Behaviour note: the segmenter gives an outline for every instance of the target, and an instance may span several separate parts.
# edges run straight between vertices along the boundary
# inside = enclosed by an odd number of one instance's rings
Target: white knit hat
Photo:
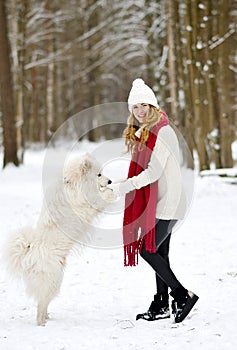
[[[148,86],[145,83],[142,79],[139,78],[134,80],[128,98],[128,108],[131,113],[132,111],[132,106],[139,103],[146,103],[156,107],[159,108],[159,106],[155,95],[152,89]]]

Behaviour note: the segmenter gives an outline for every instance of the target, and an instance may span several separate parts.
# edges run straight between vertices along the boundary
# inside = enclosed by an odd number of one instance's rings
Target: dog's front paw
[[[107,189],[110,189],[113,193],[115,199],[119,198],[120,196],[121,198],[120,187],[120,183],[112,184],[114,183],[110,184],[107,187]]]
[[[117,200],[117,198],[118,198],[113,190],[107,187],[105,191],[103,193],[103,198],[106,202],[111,203]]]

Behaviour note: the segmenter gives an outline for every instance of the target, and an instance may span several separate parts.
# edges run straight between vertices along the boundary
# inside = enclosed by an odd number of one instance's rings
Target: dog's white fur
[[[67,257],[70,251],[76,244],[81,243],[86,244],[90,239],[90,235],[88,232],[89,226],[97,215],[104,209],[107,204],[115,199],[115,197],[112,190],[105,187],[109,184],[109,179],[100,173],[100,166],[94,158],[87,154],[79,159],[72,160],[65,168],[63,179],[46,191],[42,210],[36,228],[27,227],[19,229],[11,235],[6,243],[4,255],[4,260],[7,262],[8,268],[13,274],[24,279],[27,293],[35,299],[37,303],[37,325],[44,326],[48,317],[47,310],[49,304],[58,293],[63,279],[63,274]]]

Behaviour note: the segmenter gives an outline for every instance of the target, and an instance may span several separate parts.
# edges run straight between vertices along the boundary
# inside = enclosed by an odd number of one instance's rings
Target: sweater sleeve
[[[131,178],[132,183],[135,188],[139,189],[152,183],[158,180],[161,176],[164,170],[167,160],[170,155],[169,134],[170,136],[169,130],[165,129],[168,127],[163,127],[159,132],[155,145],[153,149],[149,163],[147,168],[138,175]]]

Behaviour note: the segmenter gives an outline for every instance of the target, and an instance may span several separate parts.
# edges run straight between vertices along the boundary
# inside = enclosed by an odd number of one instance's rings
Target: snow
[[[199,2],[198,7],[203,10],[207,8],[206,7],[204,4],[200,3]]]
[[[153,322],[135,321],[136,314],[145,311],[148,307],[155,291],[154,272],[141,260],[136,268],[123,268],[123,252],[121,247],[104,249],[87,247],[80,257],[75,251],[69,258],[60,295],[50,304],[50,319],[45,327],[37,327],[35,321],[36,311],[34,302],[25,295],[23,282],[13,280],[6,274],[2,261],[0,267],[0,349],[9,350],[76,350],[93,349],[104,350],[119,349],[128,350],[175,349],[232,350],[237,346],[236,324],[237,320],[236,309],[237,305],[236,290],[237,275],[236,252],[236,228],[237,186],[226,182],[220,177],[205,176],[195,178],[195,191],[191,209],[184,223],[172,234],[170,258],[174,271],[184,286],[198,294],[200,298],[194,309],[182,324],[174,325],[170,319]],[[45,151],[27,151],[24,164],[18,168],[11,166],[0,172],[0,196],[1,200],[0,223],[0,248],[11,229],[27,224],[34,224],[39,214],[42,198],[41,180]],[[119,170],[114,162],[111,175],[118,177]],[[103,214],[100,222],[112,220]],[[89,151],[94,147],[85,144]]]
[[[232,144],[232,154],[234,161],[237,161],[237,140],[235,140]]]
[[[197,49],[201,50],[203,48],[203,44],[199,39],[196,45]]]

